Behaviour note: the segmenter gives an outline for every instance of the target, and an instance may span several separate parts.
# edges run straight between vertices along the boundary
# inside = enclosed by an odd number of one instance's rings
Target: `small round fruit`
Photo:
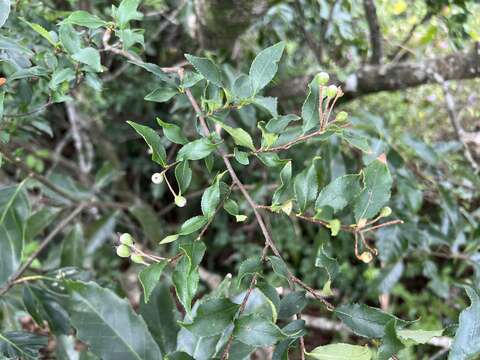
[[[366,251],[359,256],[359,259],[365,263],[369,263],[373,260],[373,256],[370,252]]]
[[[185,206],[187,202],[186,198],[180,195],[176,195],[174,201],[176,205],[176,206],[180,207],[184,207]]]
[[[122,244],[129,246],[133,245],[134,241],[133,242],[133,237],[128,233],[123,233],[120,237],[120,239],[119,239]]]
[[[387,217],[391,215],[392,213],[392,209],[390,207],[386,206],[387,207],[382,208],[380,213],[380,217]]]
[[[339,122],[345,122],[348,118],[348,113],[344,111],[340,111],[342,112],[339,112],[336,116],[335,120]]]
[[[328,82],[330,78],[327,72],[321,72],[317,74],[315,78],[318,85],[326,85]]]
[[[124,258],[128,258],[131,254],[130,248],[127,246],[123,244],[117,247],[116,252],[118,256]]]
[[[131,261],[135,263],[141,264],[145,264],[145,261],[144,261],[142,256],[138,254],[132,254],[130,257]]]
[[[332,98],[336,96],[338,91],[338,90],[337,86],[333,85],[329,85],[326,91],[326,93],[327,97]]]
[[[159,184],[163,182],[163,174],[157,172],[152,175],[151,180],[154,184]]]

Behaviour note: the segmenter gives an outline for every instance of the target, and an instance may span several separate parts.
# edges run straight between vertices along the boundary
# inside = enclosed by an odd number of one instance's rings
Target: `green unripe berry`
[[[161,173],[154,173],[151,178],[151,181],[155,184],[159,184],[163,182],[163,174]]]
[[[123,233],[120,237],[120,239],[119,239],[122,244],[129,246],[133,245],[134,241],[132,235],[128,233]]]
[[[116,252],[119,257],[126,258],[130,256],[131,254],[130,248],[126,245],[122,244],[117,247]]]
[[[344,122],[346,121],[348,117],[348,113],[344,111],[339,112],[336,116],[335,121],[340,122]]]
[[[141,264],[145,264],[145,261],[144,261],[142,256],[138,254],[132,254],[130,257],[131,261],[135,263]]]
[[[382,208],[380,213],[380,217],[387,217],[391,215],[392,214],[392,210],[391,208],[387,206],[387,207]]]
[[[318,85],[326,85],[328,82],[330,78],[327,72],[321,72],[317,74],[315,78]]]
[[[176,195],[174,201],[176,205],[176,206],[180,207],[184,207],[185,206],[187,202],[186,198],[180,195]]]
[[[327,87],[326,93],[327,97],[332,98],[334,98],[337,94],[338,90],[337,86],[333,85],[331,85]]]

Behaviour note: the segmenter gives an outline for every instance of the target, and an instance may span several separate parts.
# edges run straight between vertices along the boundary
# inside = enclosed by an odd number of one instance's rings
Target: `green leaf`
[[[224,202],[223,206],[226,212],[235,217],[237,222],[242,222],[246,220],[248,216],[240,214],[240,212],[238,204],[232,199],[228,199]]]
[[[306,295],[304,291],[297,291],[289,293],[284,297],[283,297],[280,303],[278,314],[278,319],[287,319],[300,312],[304,309],[307,304]]]
[[[342,343],[336,343],[323,346],[316,347],[313,351],[307,354],[309,358],[320,360],[368,360],[372,359],[372,353],[370,349],[366,346],[353,345]]]
[[[182,87],[184,88],[188,88],[192,87],[204,78],[202,75],[192,71],[186,71],[182,80]]]
[[[177,321],[179,315],[170,290],[170,283],[162,282],[152,290],[148,304],[141,300],[139,306],[140,307],[139,312],[145,321],[150,332],[164,354],[174,351],[177,347],[177,335],[179,328]]]
[[[470,306],[461,312],[459,318],[459,325],[454,338],[448,360],[465,360],[474,358],[480,354],[480,343],[478,340],[478,335],[480,332],[480,297],[477,291],[471,287],[465,285],[465,290],[471,302]]]
[[[51,293],[43,288],[27,285],[23,289],[23,295],[22,297],[25,307],[35,321],[39,326],[43,326],[45,321],[47,322],[51,331],[56,335],[63,334],[67,334],[71,328],[68,315],[64,308],[59,303],[56,297]]]
[[[316,171],[315,166],[313,161],[310,167],[307,168],[295,177],[294,184],[294,190],[296,198],[297,204],[299,207],[301,213],[305,212],[309,205],[314,202],[317,196],[318,190],[318,185]]]
[[[288,114],[290,115],[284,115],[272,118],[267,124],[266,126],[266,130],[270,132],[277,133],[282,133],[287,127],[290,123],[290,122],[299,120],[300,118],[299,116],[292,114]]]
[[[319,118],[319,88],[318,84],[314,78],[308,86],[308,93],[306,98],[302,106],[302,110],[301,115],[303,122],[302,128],[304,133],[318,126],[320,121]]]
[[[382,310],[365,305],[353,304],[343,305],[334,310],[335,314],[357,335],[369,338],[382,338],[385,334],[385,326],[392,320],[397,320],[397,326],[402,327],[409,324],[406,321],[399,319],[392,315],[384,312]]]
[[[366,168],[362,170],[364,187],[361,192],[355,200],[354,209],[355,218],[357,222],[361,219],[369,219],[375,216],[388,201],[390,197],[392,183],[392,179],[387,165],[385,161],[377,159],[370,163]]]
[[[119,360],[123,359],[154,360],[162,359],[161,351],[149,332],[143,319],[134,313],[127,301],[120,298],[110,290],[104,289],[92,282],[86,283],[75,281],[68,281],[67,286],[72,296],[70,300],[69,309],[72,324],[77,331],[78,338],[87,344],[93,353],[105,360]]]
[[[92,29],[96,29],[103,26],[103,27],[107,25],[107,22],[101,19],[97,16],[89,13],[85,11],[79,10],[81,11],[75,11],[70,14],[67,18],[63,20],[60,24],[66,24],[77,25],[85,27]]]
[[[344,131],[341,137],[351,145],[355,147],[368,154],[372,154],[372,150],[369,143],[367,138],[359,135],[351,131]]]
[[[218,145],[211,142],[211,140],[207,138],[202,138],[188,143],[181,148],[177,155],[177,161],[190,160],[198,160],[202,159],[206,157],[210,154],[216,149]]]
[[[278,102],[277,98],[271,97],[264,97],[258,96],[254,98],[254,104],[258,105],[259,106],[263,109],[267,111],[271,116],[276,117],[278,116],[277,105],[278,107]]]
[[[234,150],[234,156],[236,161],[241,164],[247,166],[249,163],[248,153],[237,150],[239,149],[235,147]]]
[[[32,360],[39,359],[39,350],[47,346],[48,338],[49,337],[32,333],[20,331],[11,331],[13,332],[0,333],[0,354],[9,359],[25,359]]]
[[[28,199],[23,189],[24,181],[18,185],[0,188],[0,281],[0,286],[4,284],[8,279],[18,268],[20,264],[25,238],[25,227],[30,210]]]
[[[159,281],[161,275],[164,269],[168,264],[168,260],[161,260],[160,262],[150,265],[145,268],[138,274],[139,280],[144,290],[144,299],[145,303],[149,303],[148,302],[152,293]]]
[[[237,101],[240,101],[252,98],[254,95],[253,83],[250,77],[244,74],[242,74],[236,78],[233,84],[232,90],[232,94]]]
[[[143,17],[143,13],[136,11],[140,3],[140,0],[122,0],[118,8],[114,13],[114,17],[120,28],[124,28],[128,23],[129,21],[134,20],[141,20]]]
[[[72,57],[74,60],[87,65],[97,72],[101,72],[103,71],[101,63],[99,51],[91,47],[87,47],[80,50],[73,54]]]
[[[61,24],[59,30],[59,36],[60,42],[64,49],[71,55],[77,53],[81,48],[81,36],[79,32],[75,31],[72,25],[66,24]]]
[[[235,323],[234,333],[234,338],[235,338],[245,344],[258,347],[270,346],[281,340],[285,339],[286,336],[275,324],[268,320],[257,314],[250,314],[239,318]]]
[[[227,125],[223,123],[214,117],[210,117],[210,119],[211,119],[223,129],[232,137],[234,141],[237,145],[246,147],[252,150],[255,150],[255,145],[254,147],[253,141],[250,135],[244,130],[240,128],[234,128]]]
[[[202,196],[201,201],[201,208],[203,213],[205,217],[209,219],[213,217],[216,211],[217,207],[220,202],[220,194],[219,177],[217,177],[212,185],[205,190]]]
[[[222,77],[221,73],[219,69],[211,60],[207,58],[199,57],[187,54],[184,54],[186,58],[203,77],[212,83],[222,88]]]
[[[316,257],[315,262],[315,266],[321,268],[325,269],[329,277],[330,281],[333,281],[339,271],[339,266],[337,260],[329,256],[325,251],[323,245],[319,247]]]
[[[0,0],[0,28],[4,25],[9,16],[10,12],[10,0]],[[0,118],[1,120],[1,116]]]
[[[142,136],[148,145],[152,152],[152,160],[164,167],[167,165],[166,158],[166,153],[165,149],[161,143],[160,137],[154,130],[147,126],[141,125],[131,121],[126,122],[135,129],[138,134]]]
[[[50,89],[55,90],[58,86],[64,82],[68,82],[75,79],[76,77],[75,72],[73,69],[69,68],[65,68],[58,70],[60,69],[55,70],[50,81],[49,85]]]
[[[163,129],[165,135],[171,142],[182,145],[188,143],[188,139],[184,136],[180,127],[174,124],[171,124],[163,121],[159,118],[156,119],[158,123]],[[188,167],[188,162],[187,165]]]
[[[261,51],[255,58],[252,63],[250,68],[249,75],[253,84],[254,93],[258,93],[258,91],[265,87],[274,77],[278,69],[278,63],[280,60],[284,50],[285,46],[285,42],[280,42]]]
[[[352,174],[353,175],[345,175],[337,178],[331,182],[325,187],[322,189],[316,201],[315,206],[316,209],[320,209],[325,206],[331,207],[336,212],[341,210],[347,206],[361,191],[359,180],[361,176]]]
[[[195,241],[192,243],[183,245],[180,247],[185,256],[181,259],[175,268],[172,277],[178,299],[185,309],[187,314],[191,315],[191,302],[196,292],[198,286],[199,280],[198,266],[202,259],[206,249],[205,244],[200,241]]]
[[[442,336],[443,332],[443,329],[437,330],[411,330],[405,329],[407,330],[397,330],[397,334],[399,338],[405,345],[418,344],[425,344],[429,342],[432,338]]]
[[[292,186],[291,182],[292,174],[292,165],[290,160],[284,167],[280,173],[281,184],[276,190],[273,195],[272,200],[272,204],[276,205],[281,204],[287,200],[291,200],[292,196]]]
[[[377,355],[378,360],[387,360],[404,348],[403,343],[398,339],[396,331],[396,320],[392,320],[385,326],[385,334],[382,340],[382,342],[378,350]]]
[[[240,284],[245,277],[248,276],[252,276],[255,274],[261,273],[262,269],[262,262],[260,256],[253,256],[245,260],[240,264],[238,272],[238,283]]]
[[[268,257],[269,262],[270,261],[273,271],[278,275],[288,280],[289,278],[288,268],[286,263],[280,258],[276,256],[272,256]]]
[[[129,49],[134,45],[138,43],[139,44],[140,44],[143,48],[145,44],[144,37],[144,30],[142,29],[123,29],[116,32],[122,43],[122,47],[125,51]]]
[[[187,190],[190,185],[192,178],[192,171],[190,168],[188,161],[182,161],[176,166],[175,171],[175,177],[177,181],[180,191],[180,193],[184,194]]]
[[[207,217],[203,216],[195,216],[185,221],[180,228],[179,233],[179,235],[187,235],[199,230],[206,224],[208,220]]]
[[[55,46],[57,45],[49,31],[48,31],[42,26],[38,24],[29,22],[23,18],[19,19],[29,25],[31,29],[32,29],[41,36],[48,41],[51,45]]]
[[[213,335],[221,334],[233,320],[234,317],[238,310],[240,305],[234,303],[227,299],[211,299],[200,303],[192,322],[190,323],[182,323],[182,326],[197,336],[202,336],[206,334]]]
[[[160,80],[165,82],[171,86],[172,87],[176,87],[176,83],[174,79],[168,74],[163,71],[158,65],[152,63],[142,62],[129,61],[129,63],[131,63],[144,69],[158,77]]]
[[[173,97],[179,93],[177,89],[172,87],[170,87],[163,86],[157,88],[148,94],[144,97],[144,100],[148,101],[159,102],[159,103],[166,102],[173,98]]]

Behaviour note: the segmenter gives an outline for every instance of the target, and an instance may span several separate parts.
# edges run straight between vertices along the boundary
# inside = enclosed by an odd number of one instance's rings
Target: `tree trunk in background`
[[[202,47],[206,49],[216,49],[221,48],[229,51],[233,48],[235,41],[252,23],[257,18],[263,15],[268,10],[268,2],[264,0],[195,0],[195,10],[198,20],[198,36]]]
[[[337,81],[345,93],[343,100],[351,100],[364,95],[385,91],[394,91],[436,82],[432,74],[439,74],[445,81],[452,80],[472,79],[480,76],[480,47],[477,43],[470,52],[458,52],[446,56],[429,59],[419,62],[403,62],[377,66],[365,66],[349,76],[344,82]],[[284,98],[305,96],[307,85],[312,77],[308,76],[303,76],[283,81],[269,91],[269,95]],[[330,77],[335,78],[334,74]]]

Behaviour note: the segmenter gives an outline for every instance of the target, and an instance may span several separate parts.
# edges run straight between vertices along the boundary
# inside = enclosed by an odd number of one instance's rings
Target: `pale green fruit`
[[[346,121],[348,117],[348,113],[344,111],[340,111],[342,112],[339,112],[336,116],[335,120],[339,122],[343,122]]]
[[[131,254],[130,248],[127,246],[123,244],[117,247],[116,252],[119,257],[126,258],[130,256]]]
[[[316,75],[315,79],[318,85],[326,85],[328,82],[330,78],[327,72],[321,72]]]
[[[130,257],[131,261],[135,263],[141,264],[145,264],[145,262],[142,256],[138,254],[132,254]]]
[[[391,215],[392,214],[392,210],[391,208],[387,206],[387,207],[382,208],[380,213],[380,217],[387,217]]]
[[[333,98],[337,95],[338,89],[335,85],[331,85],[327,87],[326,93],[327,97],[332,98]]]
[[[163,182],[163,174],[157,172],[152,175],[151,180],[154,184],[159,184]]]
[[[120,239],[119,239],[122,244],[129,246],[133,245],[134,241],[132,235],[128,233],[123,233],[120,237]]]
[[[186,198],[180,195],[176,195],[174,201],[176,205],[176,206],[180,207],[184,207],[185,206],[187,202]]]

